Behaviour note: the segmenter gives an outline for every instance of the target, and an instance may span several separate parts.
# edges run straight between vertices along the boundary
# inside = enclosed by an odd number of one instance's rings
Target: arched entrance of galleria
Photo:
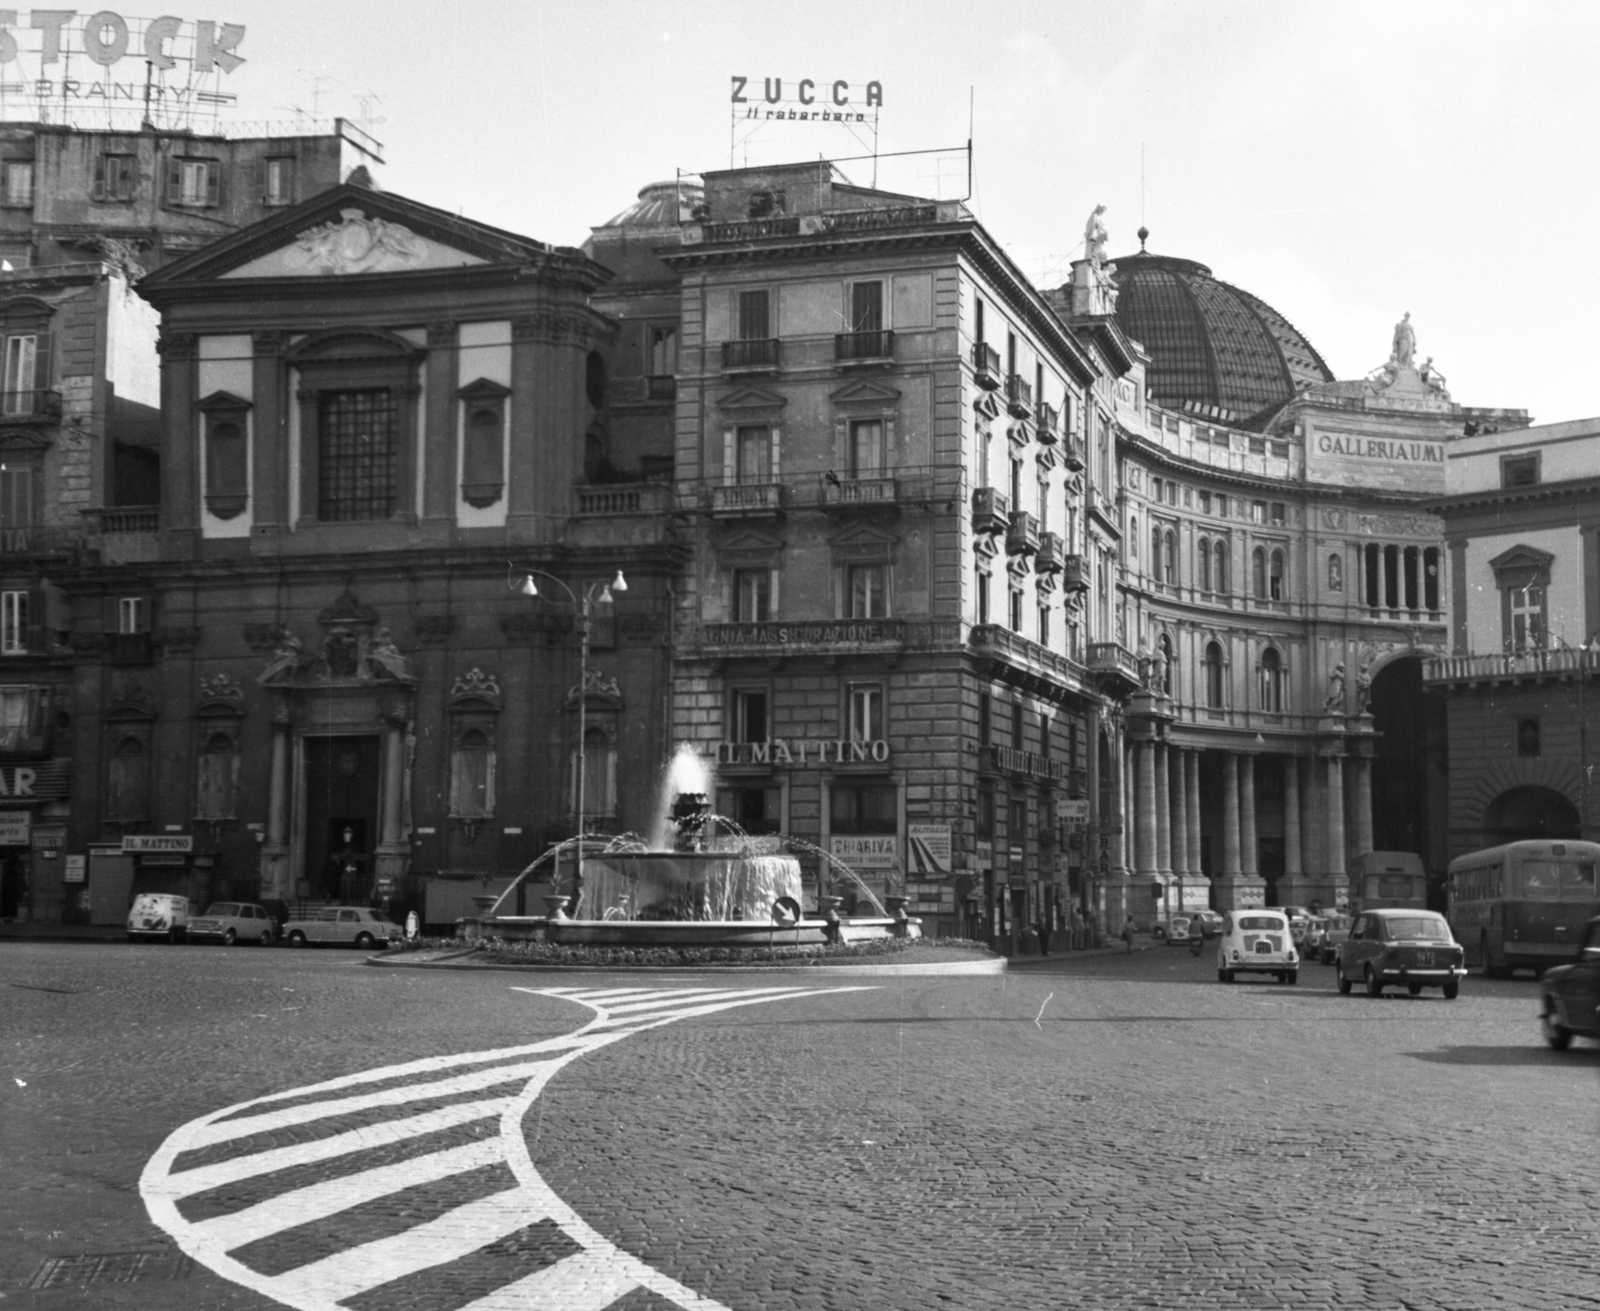
[[[1528,785],[1511,789],[1499,795],[1485,808],[1483,827],[1486,845],[1496,845],[1523,840],[1574,840],[1580,837],[1579,809],[1564,794],[1548,787]]]
[[[1383,666],[1371,683],[1370,706],[1376,734],[1372,772],[1372,814],[1374,850],[1413,852],[1421,856],[1431,879],[1442,880],[1449,862],[1446,801],[1447,777],[1447,726],[1445,696],[1424,688],[1421,654],[1403,656]]]

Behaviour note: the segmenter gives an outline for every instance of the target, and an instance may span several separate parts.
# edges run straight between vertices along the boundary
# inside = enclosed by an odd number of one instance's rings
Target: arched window
[[[1228,550],[1227,543],[1219,539],[1213,544],[1213,555],[1212,582],[1214,592],[1225,595],[1229,593]]]
[[[1152,579],[1156,581],[1162,581],[1162,535],[1159,526],[1152,522],[1151,527],[1151,550],[1149,560],[1149,568]]]
[[[1214,641],[1207,644],[1204,655],[1203,666],[1206,706],[1211,709],[1222,709],[1224,705],[1224,669],[1222,648]]]
[[[1282,549],[1274,549],[1270,554],[1268,568],[1268,594],[1270,600],[1279,601],[1286,599],[1285,554]]]
[[[1162,633],[1159,638],[1158,646],[1162,660],[1161,673],[1163,694],[1171,697],[1176,695],[1174,689],[1176,684],[1174,648],[1170,636],[1166,633]]]
[[[1197,544],[1196,553],[1196,561],[1198,568],[1198,587],[1201,592],[1208,593],[1212,590],[1212,567],[1211,544],[1208,538],[1200,538]]]
[[[1252,593],[1256,599],[1262,600],[1267,599],[1267,559],[1265,550],[1258,546],[1252,551]]]
[[[1284,673],[1280,653],[1274,648],[1269,646],[1263,651],[1258,672],[1258,688],[1260,709],[1269,713],[1282,713],[1284,697]]]
[[[1168,529],[1163,533],[1161,559],[1162,581],[1169,585],[1173,585],[1177,582],[1176,569],[1176,537],[1174,531]]]
[[[1139,527],[1137,517],[1130,517],[1128,541],[1131,559],[1138,560],[1138,553]]]

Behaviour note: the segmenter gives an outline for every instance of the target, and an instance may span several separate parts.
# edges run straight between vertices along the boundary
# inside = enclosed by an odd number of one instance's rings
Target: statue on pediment
[[[1105,212],[1106,206],[1098,203],[1086,224],[1084,237],[1086,258],[1097,266],[1103,264],[1105,257],[1105,249],[1109,239],[1109,234],[1100,216]]]
[[[347,207],[341,211],[341,220],[319,225],[301,233],[285,257],[288,264],[314,274],[335,275],[394,271],[412,267],[426,258],[427,248],[424,242],[408,229],[398,224],[365,215],[359,207]]]
[[[409,661],[398,649],[388,628],[384,627],[379,630],[373,645],[367,656],[367,669],[374,678],[386,678],[405,683],[412,683],[416,681],[409,668]]]
[[[278,641],[270,660],[257,677],[257,683],[267,684],[297,672],[303,660],[303,642],[285,626],[280,624]]]
[[[1400,322],[1395,326],[1390,363],[1399,368],[1412,368],[1416,345],[1415,331],[1410,321],[1410,314],[1407,310]]]

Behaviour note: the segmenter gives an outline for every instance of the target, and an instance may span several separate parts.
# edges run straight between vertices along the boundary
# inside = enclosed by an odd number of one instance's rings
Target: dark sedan
[[[1461,978],[1465,975],[1464,954],[1443,917],[1435,912],[1409,908],[1389,908],[1363,912],[1352,924],[1348,938],[1338,950],[1336,966],[1339,992],[1348,994],[1357,980],[1363,983],[1369,996],[1378,997],[1386,985],[1403,985],[1415,997],[1425,987],[1439,987],[1447,1001],[1457,997]]]
[[[1547,1044],[1560,1051],[1568,1047],[1574,1036],[1600,1040],[1600,917],[1587,922],[1584,939],[1572,961],[1546,970],[1540,979],[1542,1028]]]

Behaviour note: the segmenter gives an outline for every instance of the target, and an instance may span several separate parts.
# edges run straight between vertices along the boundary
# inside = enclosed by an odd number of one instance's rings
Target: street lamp
[[[558,585],[571,601],[578,619],[580,642],[580,669],[577,734],[576,785],[575,792],[577,827],[573,908],[576,912],[583,877],[586,795],[586,694],[591,625],[591,607],[596,602],[610,603],[613,593],[627,591],[627,584],[620,568],[610,583],[594,582],[587,587],[580,598],[566,582],[552,574],[536,569],[527,569],[518,590],[525,596],[537,597],[539,593],[535,580],[536,576]]]

